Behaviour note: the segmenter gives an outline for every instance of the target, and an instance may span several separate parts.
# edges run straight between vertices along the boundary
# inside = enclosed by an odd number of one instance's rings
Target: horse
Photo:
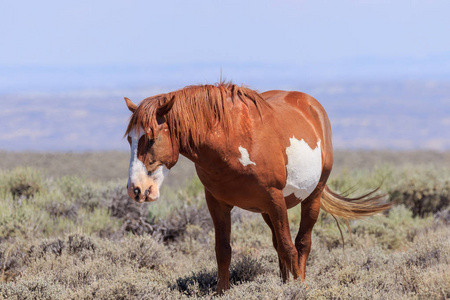
[[[217,293],[221,293],[229,288],[229,267],[231,259],[230,235],[231,231],[231,210],[236,206],[252,212],[260,213],[272,232],[272,241],[278,255],[281,280],[286,283],[291,273],[294,279],[304,282],[306,262],[311,248],[311,233],[321,208],[333,215],[348,220],[376,214],[388,209],[391,205],[382,202],[382,196],[373,196],[373,191],[358,198],[350,198],[334,192],[326,184],[333,165],[332,133],[330,122],[324,109],[318,101],[307,94],[295,91],[272,90],[261,93],[243,86],[223,82],[212,85],[201,85],[189,86],[179,90],[146,98],[137,105],[125,97],[126,105],[132,113],[125,135],[131,148],[128,182],[128,195],[138,203],[156,201],[159,197],[159,190],[165,176],[176,163],[180,154],[194,162],[197,175],[204,186],[206,202],[215,228],[215,248],[218,271]],[[301,203],[301,222],[294,243],[291,238],[287,210]]]

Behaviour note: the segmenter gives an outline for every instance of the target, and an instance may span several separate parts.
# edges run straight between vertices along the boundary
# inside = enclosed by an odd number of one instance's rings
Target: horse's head
[[[129,168],[128,187],[128,194],[131,198],[140,203],[147,201],[156,201],[159,197],[159,190],[164,178],[167,174],[169,169],[175,165],[178,159],[179,151],[176,139],[170,130],[166,121],[165,116],[170,109],[173,101],[159,106],[157,101],[143,105],[148,107],[157,105],[157,107],[148,112],[142,104],[139,107],[126,97],[125,99],[128,108],[133,114],[130,120],[126,136],[131,148],[131,155]]]

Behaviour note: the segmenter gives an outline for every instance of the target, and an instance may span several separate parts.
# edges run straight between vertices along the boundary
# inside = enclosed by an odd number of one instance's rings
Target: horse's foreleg
[[[321,193],[316,193],[318,194],[305,200],[301,204],[301,220],[299,230],[295,240],[295,245],[297,249],[298,253],[301,276],[302,280],[306,279],[305,278],[305,271],[307,259],[309,255],[311,248],[311,236],[313,227],[317,220],[319,215],[320,209],[320,205]]]
[[[270,228],[272,233],[272,239],[273,245],[276,251],[278,251],[278,249],[276,237],[272,223],[268,214],[262,213],[263,218],[264,220]],[[282,279],[283,283],[286,283],[289,277],[289,272],[286,266],[279,256],[278,256],[280,272],[280,275]]]
[[[215,232],[215,248],[218,267],[218,277],[217,292],[220,293],[230,288],[229,280],[229,267],[231,259],[231,248],[230,244],[231,224],[231,209],[234,208],[216,199],[205,189],[205,196],[208,208],[214,224]]]
[[[270,218],[276,238],[278,256],[293,275],[296,280],[300,275],[300,271],[298,263],[298,254],[296,248],[293,243],[291,238],[286,205],[284,198],[280,190],[272,194],[272,202],[267,212]]]

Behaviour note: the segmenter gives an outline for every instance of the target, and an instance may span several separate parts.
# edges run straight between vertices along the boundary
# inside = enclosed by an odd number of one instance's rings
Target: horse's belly
[[[286,152],[288,160],[288,164],[286,166],[287,175],[286,184],[283,190],[283,195],[287,197],[293,194],[297,199],[304,200],[314,191],[318,184],[322,173],[322,159],[321,154],[320,141],[317,142],[316,148],[312,149],[303,139],[299,140],[294,137],[290,138],[290,146],[286,148]]]

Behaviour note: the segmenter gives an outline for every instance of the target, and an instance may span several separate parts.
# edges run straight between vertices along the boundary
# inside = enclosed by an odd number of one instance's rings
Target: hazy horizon
[[[407,150],[422,149],[445,151],[450,149],[450,82],[443,83],[435,82],[400,82],[339,83],[313,84],[304,85],[302,90],[316,97],[326,109],[333,128],[333,141],[335,149],[384,149]],[[128,143],[122,138],[130,113],[127,109],[122,96],[130,97],[135,103],[148,96],[168,91],[166,87],[145,89],[125,90],[89,90],[77,92],[69,92],[3,95],[3,108],[0,114],[1,122],[6,130],[0,134],[1,150],[62,151],[78,151],[129,150]]]

